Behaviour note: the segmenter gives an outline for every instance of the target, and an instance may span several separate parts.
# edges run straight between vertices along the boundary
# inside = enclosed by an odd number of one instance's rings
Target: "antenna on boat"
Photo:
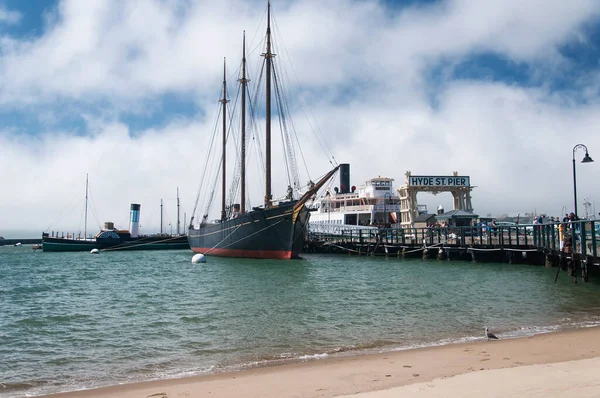
[[[179,190],[177,186],[177,235],[181,234],[180,233],[180,207],[179,194]]]
[[[272,59],[275,55],[271,51],[271,34],[270,21],[271,17],[270,8],[270,1],[268,1],[267,23],[266,44],[266,52],[261,55],[265,57],[266,65],[266,106],[265,110],[266,138],[266,150],[265,169],[266,173],[265,184],[265,208],[270,207],[272,202],[271,183],[271,79]]]
[[[245,155],[246,147],[245,149],[246,133],[246,88],[247,84],[250,80],[246,78],[246,50],[245,29],[243,32],[243,46],[242,69],[242,76],[239,80],[242,86],[241,107],[241,158],[241,199],[240,197],[241,205],[241,214],[245,214],[246,196],[246,186],[245,159],[246,153]]]
[[[86,172],[86,188],[85,203],[85,207],[84,226],[84,240],[88,239],[87,238],[87,218],[88,198],[88,175]]]

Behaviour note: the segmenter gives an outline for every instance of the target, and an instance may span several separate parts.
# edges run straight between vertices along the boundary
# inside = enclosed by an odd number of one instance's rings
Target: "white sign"
[[[466,176],[409,176],[408,186],[419,187],[470,187],[470,177]]]

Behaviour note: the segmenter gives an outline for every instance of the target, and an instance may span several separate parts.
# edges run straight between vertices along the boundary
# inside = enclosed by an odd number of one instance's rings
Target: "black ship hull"
[[[290,259],[299,257],[305,242],[308,222],[310,215],[304,204],[294,211],[295,202],[287,202],[271,208],[255,210],[242,214],[237,217],[217,223],[204,224],[198,229],[190,229],[188,233],[189,245],[193,252],[217,256],[271,259]]]
[[[109,250],[170,250],[189,249],[189,245],[186,236],[167,236],[163,235],[143,236],[135,238],[123,237],[115,233],[113,238],[99,238],[86,240],[44,236],[42,239],[42,251],[47,252],[88,251],[95,249],[108,251]]]

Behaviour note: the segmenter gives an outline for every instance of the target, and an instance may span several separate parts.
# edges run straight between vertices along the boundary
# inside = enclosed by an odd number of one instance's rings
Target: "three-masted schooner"
[[[265,108],[265,191],[264,206],[246,210],[245,141],[245,86],[248,81],[246,74],[245,39],[242,63],[242,78],[238,81],[242,84],[241,111],[241,145],[240,158],[241,176],[240,180],[241,188],[240,206],[235,206],[231,217],[226,210],[226,161],[225,157],[227,100],[226,95],[226,79],[224,71],[222,106],[223,129],[222,152],[222,185],[221,218],[215,222],[208,223],[203,219],[198,228],[194,227],[193,218],[189,226],[188,235],[189,246],[194,252],[219,256],[254,258],[289,259],[299,257],[305,242],[310,214],[305,204],[337,171],[339,166],[335,167],[314,184],[297,200],[290,198],[286,201],[274,203],[272,199],[271,186],[271,85],[273,53],[271,47],[271,17],[270,2],[268,2],[266,39],[265,68],[266,101]]]

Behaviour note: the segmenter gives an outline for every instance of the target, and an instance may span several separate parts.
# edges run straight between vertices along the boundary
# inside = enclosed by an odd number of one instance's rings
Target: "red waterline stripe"
[[[292,251],[278,250],[279,251],[256,250],[229,249],[217,248],[214,249],[194,247],[190,249],[195,253],[204,253],[208,252],[208,255],[211,255],[227,257],[241,257],[246,258],[269,259],[290,259],[292,256]]]

